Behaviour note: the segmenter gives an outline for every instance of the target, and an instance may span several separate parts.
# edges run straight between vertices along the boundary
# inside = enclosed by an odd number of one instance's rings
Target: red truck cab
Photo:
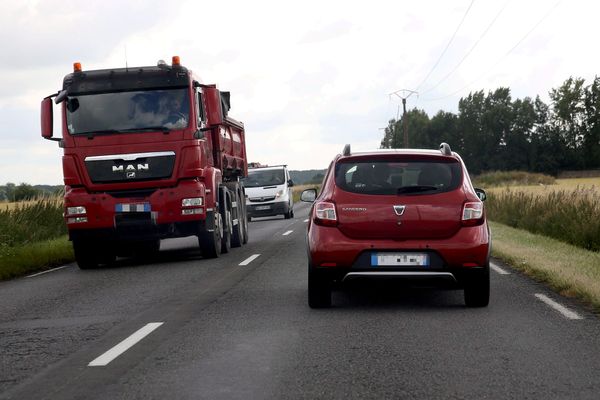
[[[247,164],[244,125],[228,116],[230,105],[229,93],[219,91],[215,85],[205,85],[189,70],[180,64],[179,57],[173,57],[172,66],[160,61],[157,66],[84,71],[79,63],[74,63],[74,72],[66,76],[61,90],[43,100],[41,110],[42,137],[57,141],[64,152],[62,160],[65,188],[64,215],[79,267],[86,269],[113,262],[118,255],[145,254],[159,249],[160,239],[196,235],[204,257],[214,257],[248,241],[244,187],[240,180],[247,175]],[[60,138],[52,137],[53,101],[61,105],[62,133]]]

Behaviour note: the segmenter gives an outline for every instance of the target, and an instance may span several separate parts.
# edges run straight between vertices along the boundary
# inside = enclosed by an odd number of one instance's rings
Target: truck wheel
[[[309,262],[308,271],[308,303],[310,308],[327,308],[331,306],[331,283],[324,274],[319,274]]]
[[[475,271],[466,278],[464,289],[464,299],[467,307],[485,307],[489,305],[490,289],[490,280],[489,265],[484,268],[484,271]]]
[[[248,216],[247,218],[247,211],[245,203],[243,206],[243,214],[240,219],[240,221],[242,224],[242,241],[243,245],[248,243],[249,236],[249,232],[248,227],[249,229],[248,221],[249,223],[250,219]]]
[[[80,269],[84,270],[98,268],[101,264],[108,265],[114,263],[116,256],[114,250],[101,243],[93,243],[84,241],[75,240],[72,242],[76,261]]]
[[[227,253],[231,250],[232,228],[232,221],[231,204],[228,199],[224,204],[222,215],[223,227],[223,231],[222,242],[221,253]]]
[[[205,227],[203,231],[198,236],[199,244],[203,257],[208,258],[217,258],[221,253],[223,230],[223,225],[221,219],[221,215],[217,210],[213,214],[213,228],[212,232]]]
[[[231,214],[236,217],[232,219],[232,228],[231,243],[231,247],[241,247],[243,242],[243,221],[245,218],[242,211],[243,207],[239,196],[237,191],[235,191],[235,201],[236,205],[235,209],[231,208],[234,212]]]

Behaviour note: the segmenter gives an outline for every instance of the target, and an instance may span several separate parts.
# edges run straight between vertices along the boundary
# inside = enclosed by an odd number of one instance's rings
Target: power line
[[[417,87],[416,90],[418,90],[427,80],[431,74],[436,68],[450,46],[463,23],[466,17],[475,1],[476,0],[472,0],[465,12],[461,20],[449,41],[437,60],[431,69],[425,77]]]
[[[452,75],[462,64],[469,56],[477,46],[480,42],[486,35],[502,13],[511,1],[512,0],[508,0],[495,16],[493,19],[471,48],[469,50],[457,65],[447,74],[439,81],[433,86],[426,90],[421,93],[423,94],[428,93],[437,87]]]
[[[423,98],[424,101],[435,101],[442,100],[447,98],[452,97],[461,92],[480,80],[487,75],[492,71],[525,40],[557,7],[563,0],[558,0],[527,33],[518,40],[516,44],[512,47],[502,56],[489,68],[475,79],[468,84],[453,92],[447,95],[435,98]]]

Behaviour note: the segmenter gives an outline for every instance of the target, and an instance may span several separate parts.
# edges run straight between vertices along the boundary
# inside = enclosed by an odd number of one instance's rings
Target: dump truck
[[[65,189],[64,202],[64,217],[78,266],[87,269],[113,263],[117,256],[148,255],[159,251],[161,239],[196,236],[203,257],[212,258],[248,242],[248,228],[245,201],[245,190],[241,179],[248,176],[244,124],[230,117],[230,93],[219,90],[215,84],[205,84],[175,56],[170,65],[161,60],[156,66],[94,70],[84,70],[80,63],[74,63],[73,72],[64,77],[62,89],[41,100],[41,134],[43,138],[56,141],[63,150],[62,165]],[[58,138],[53,136],[53,103],[59,104],[62,134]]]

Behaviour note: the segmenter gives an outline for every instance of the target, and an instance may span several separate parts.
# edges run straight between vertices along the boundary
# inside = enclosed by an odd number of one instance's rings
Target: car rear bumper
[[[463,227],[454,236],[444,239],[420,240],[360,240],[348,238],[336,228],[317,225],[312,222],[308,234],[308,249],[311,265],[318,269],[345,269],[349,271],[362,272],[376,271],[405,272],[417,271],[430,272],[446,272],[457,269],[468,269],[486,267],[489,262],[491,244],[487,224],[471,227]],[[373,254],[388,252],[413,252],[426,253],[430,255],[430,264],[426,267],[405,267],[383,268],[373,267],[370,261]]]

